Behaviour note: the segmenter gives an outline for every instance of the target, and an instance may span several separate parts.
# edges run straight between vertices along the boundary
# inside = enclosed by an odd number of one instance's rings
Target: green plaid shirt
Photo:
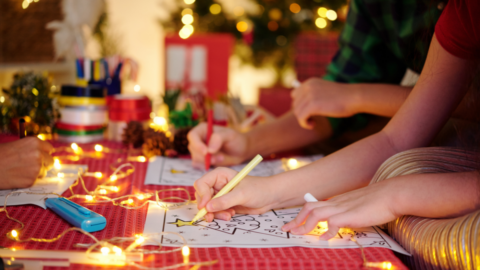
[[[345,26],[339,38],[340,48],[327,68],[327,74],[322,78],[332,81],[352,83],[380,83],[399,84],[408,68],[420,73],[423,67],[434,30],[435,25],[441,13],[438,7],[439,0],[351,0],[350,6]],[[339,119],[331,119],[331,124],[337,134],[347,129],[358,129],[366,124],[366,120],[361,120],[361,114],[355,117]]]

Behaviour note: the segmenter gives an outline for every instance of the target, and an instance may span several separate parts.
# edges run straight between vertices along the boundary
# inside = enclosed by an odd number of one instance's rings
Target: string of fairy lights
[[[55,193],[42,193],[26,191],[12,191],[6,197],[2,211],[8,219],[20,224],[20,228],[14,229],[7,233],[7,238],[17,242],[38,242],[51,243],[57,241],[70,232],[77,232],[85,235],[93,240],[94,244],[76,243],[73,247],[86,248],[86,256],[90,259],[97,260],[98,264],[102,265],[102,259],[91,255],[95,253],[101,254],[103,261],[117,262],[121,265],[127,265],[142,269],[159,269],[164,270],[191,266],[193,270],[200,267],[216,264],[218,260],[195,262],[190,261],[190,249],[185,238],[175,232],[165,232],[153,234],[140,234],[130,237],[117,237],[100,240],[90,233],[77,227],[70,228],[53,238],[21,238],[21,231],[26,227],[23,222],[10,216],[7,208],[9,196],[21,193],[36,195],[51,195],[63,197]],[[69,188],[71,195],[63,198],[70,199],[82,199],[88,203],[111,203],[115,206],[131,209],[139,209],[152,202],[167,210],[193,203],[192,199],[187,189],[183,188],[174,188],[158,190],[152,193],[141,193],[131,194],[115,197],[110,197],[106,194],[116,193],[120,191],[118,186],[112,185],[117,181],[123,179],[135,172],[135,168],[131,161],[146,162],[146,158],[142,156],[132,156],[128,155],[127,158],[119,158],[110,167],[114,173],[106,177],[100,172],[89,172],[79,169],[75,176],[60,172],[56,173],[59,179],[67,177],[77,176],[76,180]],[[73,142],[71,145],[55,148],[54,153],[65,153],[54,157],[54,169],[58,171],[62,168],[61,160],[77,161],[83,158],[103,158],[106,153],[125,153],[125,150],[111,149],[98,144],[94,146],[94,151],[86,151]],[[146,267],[133,260],[129,259],[133,254],[163,254],[181,252],[184,262],[161,267]],[[162,251],[162,244],[155,239],[162,235],[173,235],[179,238],[183,244],[177,248]],[[371,268],[392,269],[392,264],[388,262],[368,262],[363,249],[352,234],[351,240],[358,245],[361,251],[364,267]],[[106,178],[107,183],[97,185],[94,190],[88,190],[85,184],[85,177],[93,177],[99,179]],[[185,192],[185,198],[174,196],[161,198],[160,194],[173,191]],[[140,248],[147,240],[158,245],[157,249],[152,250]],[[85,194],[78,194],[73,191],[73,187],[78,186],[79,184]],[[295,159],[289,159],[288,163],[296,163]],[[129,243],[125,249],[121,247]]]
[[[183,27],[179,31],[179,36],[183,39],[188,39],[195,31],[193,24],[194,20],[194,11],[188,7],[182,10],[181,15],[181,22],[183,23]],[[324,7],[320,7],[316,10],[319,17],[315,19],[315,26],[320,29],[323,29],[327,27],[328,23],[337,20],[338,16],[336,11],[332,9],[328,9]],[[244,8],[240,6],[236,6],[233,11],[233,13],[238,19],[236,26],[237,30],[242,33],[246,32],[252,28],[251,23],[241,17],[245,14]],[[275,8],[270,10],[268,15],[271,20],[268,22],[267,26],[270,31],[274,31],[278,29],[279,26],[277,22],[282,15],[281,11]],[[220,4],[214,3],[209,8],[209,12],[214,15],[216,15],[223,11]],[[288,8],[291,13],[296,14],[300,12],[303,8],[297,3],[291,3]],[[184,3],[188,6],[194,4],[196,0],[184,0]],[[343,7],[341,11],[345,13],[347,7]]]

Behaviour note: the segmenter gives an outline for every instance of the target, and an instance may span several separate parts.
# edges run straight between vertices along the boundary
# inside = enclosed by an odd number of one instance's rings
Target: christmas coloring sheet
[[[0,190],[0,200],[2,207],[8,194],[14,191],[21,191],[37,193],[55,193],[60,195],[67,190],[69,186],[71,186],[78,177],[79,170],[83,170],[84,172],[88,169],[86,165],[62,165],[61,169],[58,170],[54,169],[49,170],[43,179],[39,179],[29,188],[20,189]],[[8,197],[7,206],[34,204],[46,209],[46,207],[44,199],[58,196],[52,195],[42,195],[22,193],[14,193]],[[58,177],[58,173],[64,173],[63,177]]]
[[[157,156],[158,157],[150,158],[144,184],[165,185],[193,186],[194,182],[206,173],[203,169],[194,168],[190,159],[182,159]],[[323,155],[314,155],[312,156],[298,157],[294,159],[295,163],[291,165],[290,159],[282,159],[267,161],[263,161],[254,168],[249,174],[252,176],[269,176],[300,167],[308,164],[323,157]],[[239,171],[247,164],[240,164],[242,165],[231,166],[230,168]]]
[[[319,241],[319,236],[327,230],[319,224],[316,229],[307,235],[295,235],[282,231],[281,227],[290,221],[297,215],[301,208],[293,208],[277,210],[273,210],[261,215],[236,215],[229,221],[218,220],[208,223],[204,220],[191,224],[190,222],[198,211],[196,205],[192,204],[167,210],[156,203],[151,202],[149,206],[144,229],[144,235],[152,235],[163,232],[174,232],[183,236],[190,247],[229,247],[252,248],[288,247],[297,246],[315,248],[358,248],[357,244],[351,240],[352,236],[364,247],[381,247],[388,248],[403,254],[409,255],[403,248],[381,230],[375,227],[352,229],[341,229],[337,236],[328,241]],[[167,236],[154,236],[154,241],[145,242],[145,245],[154,245],[160,243],[165,246],[179,246],[183,244],[180,238],[172,234]]]

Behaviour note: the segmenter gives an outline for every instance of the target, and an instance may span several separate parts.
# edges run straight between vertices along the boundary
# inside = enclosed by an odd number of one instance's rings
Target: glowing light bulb
[[[141,88],[140,85],[139,86],[138,84],[134,86],[134,90],[135,92],[139,92]]]
[[[65,174],[61,172],[60,172],[56,175],[60,178],[64,178],[65,176]]]
[[[133,204],[134,203],[133,199],[128,199],[127,202],[129,204]]]
[[[187,38],[194,32],[194,28],[193,26],[189,24],[190,25],[184,25],[181,30],[180,29],[179,35],[182,39],[186,39]]]
[[[86,195],[85,198],[87,201],[93,201],[94,197],[90,195]]]
[[[337,13],[333,10],[328,10],[326,13],[327,20],[328,19],[332,21],[336,20],[337,18]]]
[[[289,7],[290,11],[293,13],[297,13],[301,11],[301,9],[300,5],[296,3],[292,3]]]
[[[321,229],[328,230],[328,222],[324,221],[325,222],[318,222],[318,224],[317,224]]]
[[[185,8],[184,10],[183,8],[181,15],[183,16],[187,14],[193,15],[193,10],[189,8]]]
[[[112,186],[112,191],[117,192],[119,191],[119,188],[115,186],[113,188]]]
[[[100,179],[101,177],[102,179],[103,175],[101,172],[95,172],[94,175],[95,177]]]
[[[110,252],[110,248],[106,247],[102,247],[100,250],[103,255],[105,256],[109,254]]]
[[[119,178],[115,175],[111,175],[110,177],[110,181],[115,181]]]
[[[182,18],[181,20],[185,25],[189,25],[193,23],[194,19],[194,17],[193,16],[189,14],[185,14]]]
[[[138,156],[140,157],[137,157],[137,161],[142,162],[146,162],[146,157],[142,156]]]
[[[190,250],[188,246],[183,246],[182,249],[182,254],[185,258],[186,257],[190,255]]]
[[[315,22],[316,26],[321,29],[325,28],[327,25],[327,21],[323,18],[317,18]]]
[[[292,158],[288,160],[288,164],[290,166],[288,167],[295,168],[298,166],[298,161],[296,159]]]
[[[237,30],[240,32],[244,32],[248,30],[248,23],[244,21],[241,21],[237,23],[236,26]]]
[[[57,170],[61,169],[61,164],[59,160],[60,159],[55,158],[54,161],[54,168]]]
[[[103,151],[103,146],[99,144],[96,144],[94,148],[95,150],[95,151],[99,152]]]
[[[17,238],[18,236],[18,232],[16,230],[12,230],[11,232],[11,236],[14,238]]]
[[[161,125],[162,126],[167,124],[167,122],[165,118],[163,117],[154,117],[154,123],[158,125]]]
[[[317,12],[320,17],[325,18],[328,16],[326,15],[328,11],[327,8],[323,7],[320,7]]]
[[[366,267],[378,268],[385,269],[387,269],[388,270],[393,268],[393,266],[391,262],[367,262],[363,265]]]
[[[140,195],[137,195],[137,197],[140,201],[141,200],[145,199],[145,196],[142,194],[138,194]]]
[[[140,236],[134,241],[138,244],[140,244],[144,242],[145,240],[143,236]]]
[[[99,193],[104,195],[108,193],[107,192],[106,189],[101,189],[100,188]]]
[[[184,0],[185,4],[190,5],[188,4],[192,4],[196,1],[194,0]]]
[[[40,134],[36,136],[38,137],[38,138],[43,141],[47,139],[46,138],[45,134]]]
[[[117,256],[121,256],[122,254],[122,249],[116,246],[115,245],[112,249],[114,253],[115,252]]]
[[[211,13],[215,15],[220,13],[222,9],[220,5],[218,4],[212,4],[209,9],[210,13]]]
[[[76,143],[72,143],[71,146],[71,147],[74,151],[78,151],[79,147]]]

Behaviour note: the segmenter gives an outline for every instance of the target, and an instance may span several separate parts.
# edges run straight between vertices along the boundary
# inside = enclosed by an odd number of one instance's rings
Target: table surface
[[[215,265],[202,267],[202,269],[330,269],[362,269],[362,260],[360,249],[318,249],[297,247],[281,248],[225,248],[191,248],[190,261],[202,261],[219,260]],[[129,210],[115,206],[110,203],[85,204],[84,200],[74,199],[78,203],[104,216],[107,220],[107,227],[103,230],[92,234],[100,240],[120,236],[130,237],[138,234],[142,234],[148,206],[135,210]],[[71,226],[51,211],[42,209],[37,206],[28,205],[8,207],[9,214],[25,223],[25,228],[22,232],[22,238],[34,237],[39,238],[53,238]],[[93,243],[92,239],[80,233],[71,232],[56,242],[50,243],[29,242],[25,243],[17,243],[8,239],[5,235],[12,229],[19,228],[18,224],[6,218],[5,213],[0,213],[0,246],[22,249],[49,250],[61,250],[84,251],[84,249],[72,247],[76,243]],[[178,187],[174,186],[143,185],[148,163],[132,162],[136,169],[134,173],[126,178],[117,181],[116,185],[121,189],[117,196],[141,192],[152,192],[163,189]],[[127,158],[127,153],[122,154],[108,154],[102,159],[84,158],[71,164],[87,164],[90,172],[100,172],[108,176],[113,172],[110,167],[118,158]],[[373,262],[390,261],[396,269],[407,269],[391,250],[384,248],[365,248],[365,254],[368,261]],[[183,256],[179,253],[146,255],[142,265],[149,267],[161,267],[183,262]],[[92,190],[105,180],[98,180],[88,176],[85,180],[87,189]],[[106,147],[119,149],[123,147],[121,144],[107,141],[99,143]],[[85,269],[102,268],[87,265],[70,265],[76,269]],[[184,193],[176,191],[162,194],[164,196],[176,196],[185,197]],[[84,194],[80,186],[73,187],[75,193]],[[93,149],[94,144],[81,144],[82,148]],[[186,187],[193,199],[194,191],[193,187]],[[66,145],[58,142],[52,142],[55,147]],[[63,195],[68,196],[72,193],[68,190]],[[44,269],[54,269],[54,267],[48,267]],[[51,257],[56,257],[54,252]]]

